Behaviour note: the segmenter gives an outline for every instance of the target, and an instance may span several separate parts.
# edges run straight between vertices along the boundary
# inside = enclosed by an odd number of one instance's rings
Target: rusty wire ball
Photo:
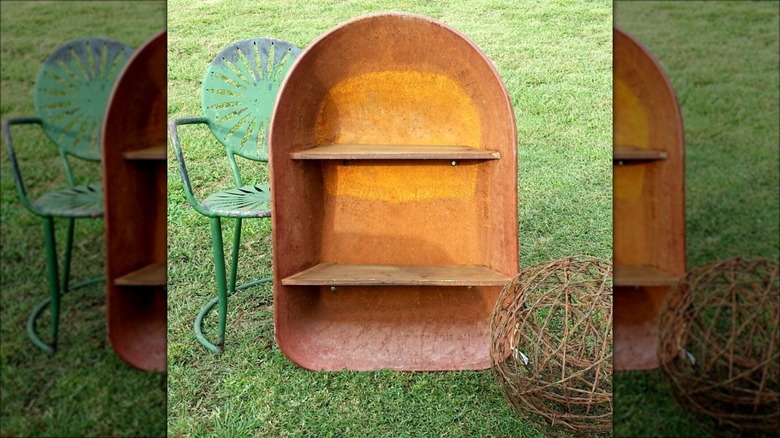
[[[509,401],[520,415],[541,428],[578,434],[609,434],[612,428],[612,264],[594,257],[579,256],[538,264],[522,271],[503,289],[491,318],[491,352],[493,372]]]
[[[780,309],[778,298],[780,291],[779,264],[776,260],[734,258],[717,262],[691,270],[676,286],[667,298],[660,316],[658,352],[662,370],[674,397],[685,411],[700,423],[713,430],[729,429],[738,433],[772,432],[780,429],[780,400],[778,396],[780,372]]]

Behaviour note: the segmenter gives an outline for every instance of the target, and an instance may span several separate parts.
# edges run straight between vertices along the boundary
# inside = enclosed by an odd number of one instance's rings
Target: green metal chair
[[[37,347],[49,353],[56,351],[59,324],[60,296],[70,291],[102,280],[102,278],[88,280],[77,284],[70,285],[70,271],[75,218],[100,218],[103,213],[102,183],[98,182],[76,186],[69,159],[70,156],[93,162],[100,162],[101,135],[107,103],[115,81],[132,52],[131,48],[118,42],[97,38],[69,41],[53,52],[39,70],[34,89],[35,117],[9,118],[3,122],[3,134],[8,149],[17,190],[21,203],[32,213],[43,218],[49,288],[50,296],[35,308],[28,319],[27,328],[28,335]],[[33,202],[28,198],[13,146],[11,135],[11,125],[38,124],[56,146],[65,169],[68,187],[44,194]],[[59,278],[54,226],[54,217],[66,218],[68,223],[61,284]],[[35,331],[35,319],[49,304],[51,315],[51,343],[43,342]]]
[[[268,185],[244,185],[235,159],[236,155],[253,161],[268,162],[268,127],[274,104],[281,82],[301,50],[290,43],[270,38],[256,38],[234,42],[218,54],[207,68],[201,91],[203,117],[176,119],[170,123],[170,135],[176,154],[187,200],[196,211],[210,219],[216,282],[218,296],[201,308],[194,325],[196,336],[200,343],[210,351],[217,353],[223,350],[228,297],[239,290],[270,282],[273,278],[265,278],[236,286],[237,263],[243,218],[270,218],[270,191]],[[214,136],[226,149],[227,157],[235,182],[235,188],[212,194],[199,202],[194,194],[178,137],[177,127],[185,124],[206,124]],[[225,261],[221,228],[221,218],[235,218],[231,258],[229,283],[226,278]],[[203,317],[218,303],[217,342],[212,344],[202,333]]]

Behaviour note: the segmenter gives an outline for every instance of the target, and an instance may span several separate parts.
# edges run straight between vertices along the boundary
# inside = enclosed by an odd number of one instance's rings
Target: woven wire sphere
[[[780,293],[780,264],[777,260],[734,258],[717,262],[691,270],[670,293],[665,302],[660,316],[658,353],[662,371],[674,397],[685,411],[704,426],[720,431],[727,429],[739,433],[775,432],[780,429],[780,400],[779,396],[780,362],[780,304],[778,300]]]
[[[576,256],[538,264],[522,271],[503,289],[491,317],[491,348],[492,370],[510,403],[521,416],[541,429],[557,432],[563,431],[579,435],[592,434],[610,434],[612,426],[612,263],[594,257]]]

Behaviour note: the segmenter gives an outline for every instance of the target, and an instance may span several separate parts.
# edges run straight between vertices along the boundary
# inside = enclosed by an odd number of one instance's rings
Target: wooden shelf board
[[[334,144],[293,152],[289,155],[293,160],[397,160],[401,159],[438,160],[492,160],[500,158],[500,153],[496,151],[472,148],[467,146],[445,145],[372,145]]]
[[[621,266],[617,265],[614,270],[613,281],[614,286],[671,286],[678,282],[679,278],[671,275],[656,268],[645,266]]]
[[[167,282],[167,268],[165,263],[152,263],[142,268],[117,278],[114,280],[114,284],[120,286],[165,286]]]
[[[322,263],[282,280],[282,284],[288,286],[445,286],[504,286],[511,278],[481,265],[366,265]]]
[[[166,145],[159,145],[155,146],[146,148],[127,151],[123,153],[123,158],[127,160],[166,160],[167,156]]]
[[[663,160],[667,159],[667,153],[663,151],[645,149],[641,149],[633,146],[613,146],[613,161],[646,161]]]

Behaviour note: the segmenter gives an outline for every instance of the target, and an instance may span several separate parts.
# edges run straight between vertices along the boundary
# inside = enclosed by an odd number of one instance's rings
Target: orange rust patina
[[[657,368],[658,316],[664,299],[672,285],[685,274],[685,239],[683,137],[682,120],[674,91],[659,65],[639,43],[619,29],[614,29],[614,222],[614,364],[616,370]]]
[[[109,339],[115,352],[128,363],[140,369],[162,371],[166,370],[167,328],[166,322],[167,304],[166,284],[167,236],[166,209],[167,202],[166,155],[166,32],[161,32],[139,48],[128,62],[115,85],[104,122],[102,144],[102,168],[105,204],[107,320]]]
[[[489,367],[489,316],[503,284],[517,273],[516,142],[514,116],[505,87],[487,58],[463,35],[441,23],[427,18],[402,13],[361,17],[327,32],[302,53],[288,74],[277,101],[270,132],[274,254],[275,334],[280,348],[291,360],[308,369],[371,369],[427,370],[480,369]],[[314,158],[304,152],[324,147],[331,151],[351,151],[350,159]],[[467,151],[453,160],[438,152],[455,148]],[[400,160],[397,152],[409,152]]]
[[[381,139],[397,144],[452,145],[458,144],[471,145],[479,144],[480,120],[475,106],[458,83],[443,74],[427,73],[415,71],[384,71],[347,78],[334,86],[320,105],[315,128],[315,135],[319,146],[334,144],[376,144]],[[429,200],[443,198],[462,199],[470,197],[476,188],[477,166],[460,166],[454,169],[434,164],[414,167],[362,162],[351,166],[331,165],[323,167],[325,186],[331,195],[396,202]]]

